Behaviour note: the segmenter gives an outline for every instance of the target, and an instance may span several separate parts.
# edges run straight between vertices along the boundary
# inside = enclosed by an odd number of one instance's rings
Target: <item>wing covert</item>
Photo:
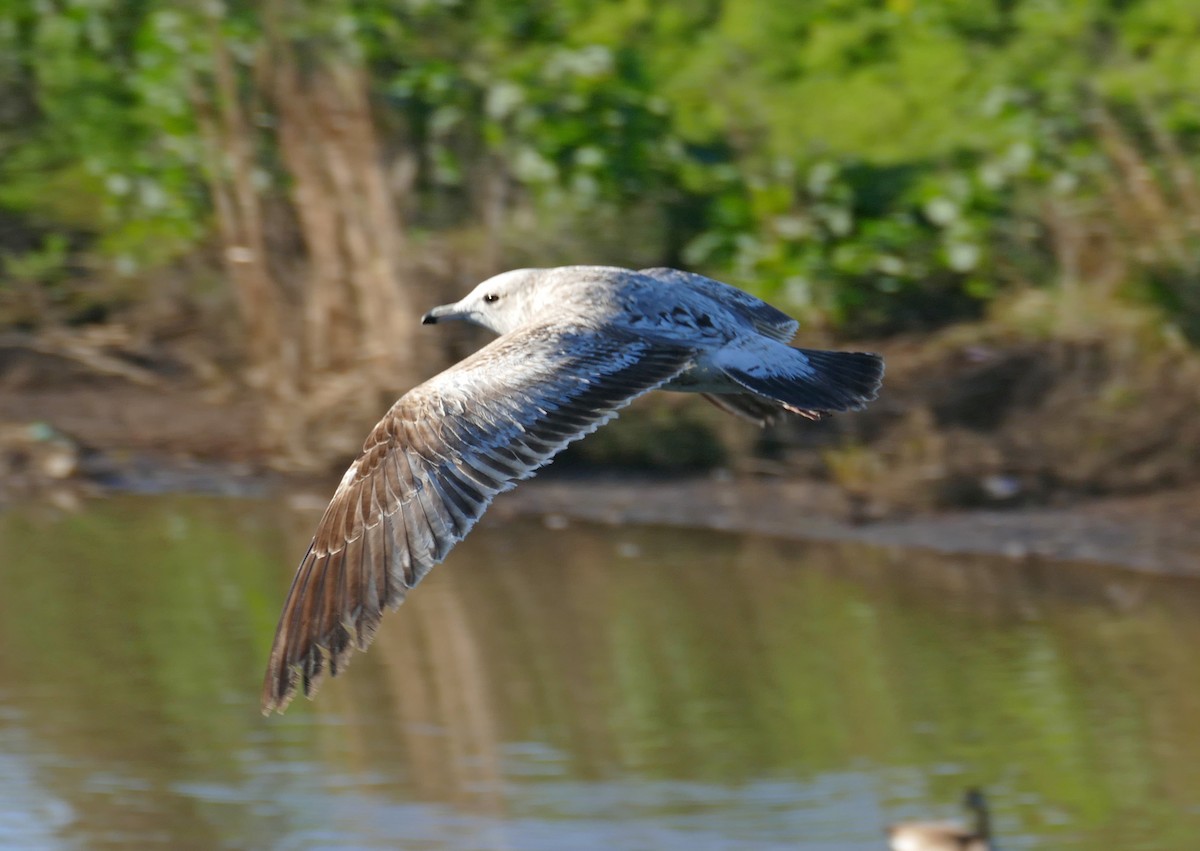
[[[665,267],[657,267],[639,270],[638,274],[666,283],[674,283],[690,287],[742,315],[759,333],[785,343],[793,339],[799,327],[798,321],[767,303],[736,287],[698,274]]]

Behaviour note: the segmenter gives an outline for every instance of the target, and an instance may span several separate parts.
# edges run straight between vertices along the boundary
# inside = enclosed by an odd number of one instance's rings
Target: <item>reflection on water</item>
[[[262,719],[257,710],[259,679],[283,592],[313,521],[270,502],[158,496],[109,500],[71,517],[30,510],[0,516],[0,848],[83,848],[768,849],[850,851],[882,848],[882,826],[896,818],[950,814],[964,785],[988,787],[1005,849],[1194,849],[1200,830],[1200,585],[1074,567],[928,556],[851,546],[819,546],[690,531],[486,523],[385,623],[373,648],[310,704],[300,701],[284,718]]]

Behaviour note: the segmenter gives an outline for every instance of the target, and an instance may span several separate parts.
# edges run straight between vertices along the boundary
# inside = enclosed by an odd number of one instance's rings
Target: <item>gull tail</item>
[[[878,396],[884,373],[883,357],[873,353],[828,351],[794,348],[760,337],[752,337],[727,346],[713,356],[713,362],[732,381],[757,395],[776,401],[788,410],[810,417],[823,413],[861,409]]]

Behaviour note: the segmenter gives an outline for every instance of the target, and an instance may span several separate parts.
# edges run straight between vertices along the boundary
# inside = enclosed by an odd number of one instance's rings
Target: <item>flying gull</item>
[[[264,714],[285,709],[299,687],[311,697],[327,667],[332,676],[344,668],[353,649],[364,650],[373,638],[385,607],[393,608],[468,533],[495,496],[534,474],[568,444],[596,430],[636,397],[654,389],[699,393],[722,409],[765,426],[786,411],[816,420],[830,412],[860,409],[877,396],[884,369],[882,357],[870,353],[822,351],[789,347],[799,323],[742,290],[702,276],[666,268],[636,271],[611,267],[576,266],[508,271],[484,281],[459,302],[431,309],[421,320],[425,325],[460,319],[486,328],[500,336],[467,358],[401,396],[374,429],[335,492],[289,590],[271,650],[262,699]]]

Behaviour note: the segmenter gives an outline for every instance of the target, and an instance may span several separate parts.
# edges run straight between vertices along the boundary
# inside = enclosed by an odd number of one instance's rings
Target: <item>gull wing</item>
[[[690,364],[694,352],[690,348],[666,346],[608,329],[543,325],[504,335],[458,364],[408,392],[396,402],[367,438],[362,454],[348,469],[324,514],[290,588],[276,632],[264,683],[262,702],[264,713],[284,709],[300,686],[311,697],[327,665],[332,676],[346,666],[351,650],[367,648],[387,607],[396,608],[419,581],[473,526],[496,495],[530,476],[569,443],[594,431],[634,398],[672,379]]]
[[[759,333],[785,343],[793,339],[799,327],[799,323],[791,317],[754,296],[738,288],[701,275],[665,267],[638,270],[638,274],[666,283],[679,284],[693,289],[718,302],[751,323]]]

